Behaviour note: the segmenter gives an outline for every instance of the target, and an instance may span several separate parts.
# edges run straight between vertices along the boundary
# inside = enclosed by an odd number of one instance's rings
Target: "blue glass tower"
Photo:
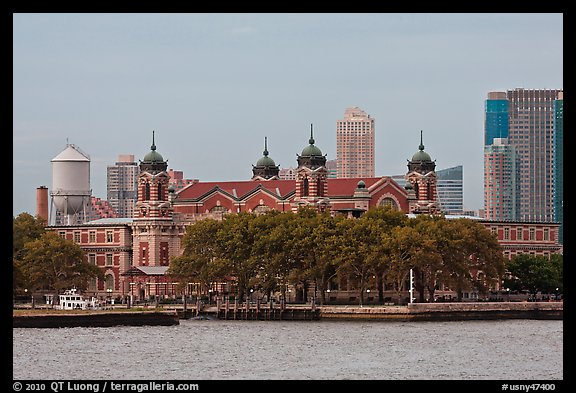
[[[489,94],[489,96],[485,103],[485,145],[493,145],[493,138],[508,138],[509,122],[508,100],[505,93],[494,92]]]
[[[554,209],[555,221],[560,222],[561,224],[559,230],[559,243],[563,244],[563,92],[560,92],[558,98],[554,103],[554,145],[555,151],[554,158]]]

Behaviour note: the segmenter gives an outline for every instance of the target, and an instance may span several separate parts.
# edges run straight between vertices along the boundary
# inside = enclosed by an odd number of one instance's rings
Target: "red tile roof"
[[[259,180],[247,180],[245,181],[199,182],[190,185],[177,192],[177,200],[183,200],[188,199],[197,200],[217,188],[239,199],[261,187],[273,194],[284,197],[295,191],[296,182],[293,180],[271,180],[267,181]],[[328,196],[343,196],[352,197],[359,181],[363,180],[368,189],[383,178],[381,177],[368,178],[328,179]]]
[[[217,187],[227,193],[240,199],[247,194],[254,191],[260,186],[265,189],[274,194],[283,197],[295,190],[295,180],[271,180],[267,181],[257,180],[248,180],[246,181],[233,181],[211,182],[199,182],[188,186],[177,192],[177,199],[197,199],[208,193]]]

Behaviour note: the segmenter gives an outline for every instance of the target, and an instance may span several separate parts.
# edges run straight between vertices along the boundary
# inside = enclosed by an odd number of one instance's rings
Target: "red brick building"
[[[225,214],[244,212],[261,213],[269,210],[295,211],[302,206],[313,207],[317,210],[357,217],[372,207],[390,205],[408,214],[435,214],[439,211],[436,202],[436,184],[435,163],[425,151],[421,135],[420,148],[408,162],[405,188],[388,176],[357,179],[335,179],[327,177],[326,158],[315,144],[311,128],[309,143],[297,158],[296,180],[278,180],[278,167],[269,156],[266,146],[262,157],[253,168],[252,180],[220,182],[195,181],[179,189],[171,185],[166,162],[156,150],[153,136],[151,150],[140,163],[138,198],[133,219],[103,219],[76,226],[61,226],[49,227],[64,237],[77,243],[85,250],[87,260],[105,270],[106,282],[95,282],[89,290],[100,296],[135,296],[141,300],[156,295],[169,295],[174,293],[174,286],[164,274],[172,258],[181,254],[181,240],[188,225],[205,218],[220,218]],[[520,253],[543,255],[563,252],[558,240],[559,223],[498,222],[476,218],[496,234],[504,249],[504,255],[509,258]]]

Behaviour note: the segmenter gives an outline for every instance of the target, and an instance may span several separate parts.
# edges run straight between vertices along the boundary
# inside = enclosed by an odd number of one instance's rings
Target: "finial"
[[[265,148],[263,154],[264,156],[268,156],[269,153],[267,149],[267,137],[265,137]]]
[[[424,149],[423,141],[422,130],[421,131],[421,139],[419,147],[419,150],[423,151]]]
[[[311,124],[311,128],[310,126],[311,132],[309,142],[309,144],[313,145],[315,142],[314,138],[313,137],[313,124]]]
[[[152,141],[151,150],[155,151],[156,149],[155,143],[154,140],[154,129],[152,132],[153,136],[152,134]]]

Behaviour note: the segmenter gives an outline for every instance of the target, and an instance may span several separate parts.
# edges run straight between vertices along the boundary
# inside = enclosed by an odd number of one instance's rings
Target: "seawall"
[[[414,303],[407,306],[326,306],[320,307],[320,320],[385,320],[408,321],[441,321],[474,320],[515,319],[534,319],[563,320],[563,302],[476,302],[472,303]]]
[[[50,328],[73,327],[94,327],[129,326],[164,326],[179,325],[179,319],[178,314],[174,311],[153,311],[131,312],[127,311],[115,312],[84,312],[62,313],[29,313],[21,315],[13,315],[13,328]]]

